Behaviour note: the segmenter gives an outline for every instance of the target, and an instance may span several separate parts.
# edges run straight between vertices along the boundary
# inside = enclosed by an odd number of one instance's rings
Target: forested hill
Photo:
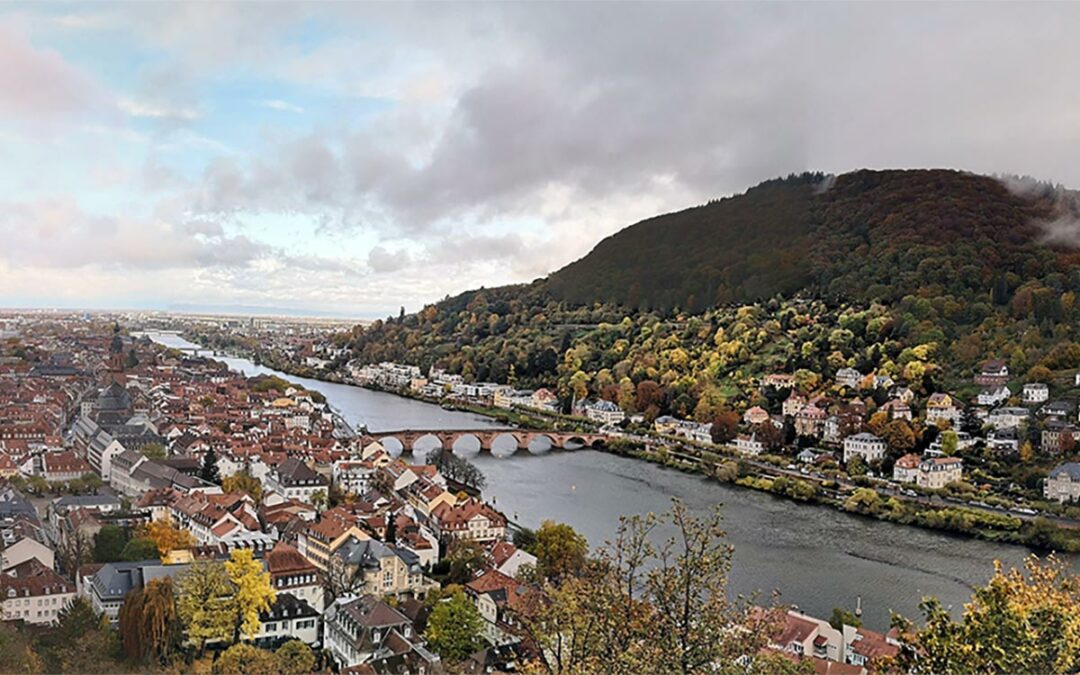
[[[640,309],[682,309],[694,312],[719,304],[750,302],[780,294],[789,295],[803,291],[852,299],[892,301],[917,292],[934,294],[945,287],[957,295],[989,294],[995,281],[1003,285],[1006,271],[1028,276],[1067,268],[1059,254],[1042,244],[1043,222],[1055,219],[1059,193],[1045,185],[1017,195],[995,178],[944,170],[858,171],[833,178],[811,173],[767,182],[740,195],[639,222],[600,242],[590,254],[551,275],[547,286],[556,297],[575,303],[609,302]]]
[[[890,375],[929,393],[935,382],[946,387],[970,384],[972,369],[985,358],[1004,358],[1019,377],[1071,381],[1072,370],[1080,367],[1080,305],[1080,254],[1060,243],[1075,222],[1072,193],[1031,181],[1012,191],[997,179],[949,171],[859,171],[834,178],[811,174],[770,181],[739,196],[643,221],[603,241],[588,256],[533,284],[470,291],[429,306],[415,314],[358,327],[338,340],[350,347],[347,358],[366,363],[390,360],[428,367],[437,363],[470,379],[510,382],[523,386],[557,386],[562,394],[616,396],[615,385],[623,390],[647,382],[659,383],[664,394],[657,410],[705,419],[726,400],[741,407],[753,400],[754,379],[770,372],[807,372],[826,379],[843,366]],[[1052,223],[1058,245],[1048,243]]]

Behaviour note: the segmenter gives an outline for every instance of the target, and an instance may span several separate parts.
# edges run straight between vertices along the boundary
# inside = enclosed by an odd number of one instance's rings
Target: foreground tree
[[[300,640],[294,639],[286,642],[277,649],[274,655],[278,670],[283,675],[304,675],[314,671],[317,659],[311,648]]]
[[[233,602],[235,609],[235,624],[232,638],[235,643],[242,634],[247,640],[253,638],[260,629],[259,613],[268,611],[276,599],[276,592],[271,585],[269,572],[265,571],[261,562],[254,559],[251,549],[232,550],[229,560],[224,563],[228,576],[235,590]]]
[[[223,563],[200,561],[193,564],[178,580],[177,611],[186,632],[188,641],[195,646],[201,656],[208,642],[232,640],[234,634],[236,614],[233,598],[233,588]]]
[[[719,511],[699,519],[677,500],[670,513],[662,517],[651,515],[623,518],[614,540],[608,544],[576,574],[528,594],[519,606],[518,619],[525,632],[541,648],[540,665],[552,673],[605,671],[613,673],[735,671],[744,667],[736,665],[741,657],[758,654],[775,626],[775,612],[757,610],[747,598],[728,599],[727,585],[732,549],[725,543]],[[664,531],[675,533],[660,546],[652,543]]]
[[[429,617],[425,635],[431,647],[442,657],[453,663],[462,661],[478,650],[482,645],[481,633],[483,620],[475,606],[460,589],[447,598],[443,598],[436,604]]]
[[[1032,555],[1025,564],[1027,574],[1017,569],[1004,570],[999,561],[995,565],[995,573],[987,585],[976,590],[960,621],[954,621],[937,599],[929,598],[920,605],[926,620],[925,626],[919,629],[905,619],[898,617],[893,620],[904,638],[905,648],[892,666],[905,672],[945,674],[952,673],[1065,673],[1080,670],[1080,576],[1071,575],[1066,564],[1052,557],[1044,562]]]
[[[212,671],[214,675],[279,675],[278,663],[274,654],[245,643],[239,643],[230,647],[223,652],[214,664]]]
[[[121,561],[138,561],[156,559],[160,557],[160,553],[156,544],[151,540],[144,537],[135,537],[128,541],[120,555]]]
[[[126,598],[119,614],[119,629],[122,646],[129,659],[133,661],[162,663],[174,652],[180,641],[178,615],[173,582],[167,577],[150,581],[144,588],[133,591]]]

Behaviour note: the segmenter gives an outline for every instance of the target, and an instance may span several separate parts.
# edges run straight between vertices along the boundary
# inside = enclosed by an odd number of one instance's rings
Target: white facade
[[[883,459],[886,449],[886,444],[884,440],[868,432],[863,432],[846,438],[843,443],[844,449],[844,463],[848,462],[856,455],[861,457],[865,462]]]

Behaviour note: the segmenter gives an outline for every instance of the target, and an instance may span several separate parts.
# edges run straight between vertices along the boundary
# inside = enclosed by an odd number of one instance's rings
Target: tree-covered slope
[[[605,396],[626,406],[707,419],[723,406],[753,404],[758,377],[769,372],[802,372],[808,389],[846,367],[889,375],[927,394],[933,387],[970,387],[972,369],[985,358],[1004,358],[1018,377],[1055,382],[1053,395],[1070,391],[1072,371],[1080,366],[1079,256],[1071,248],[1047,243],[1047,224],[1071,217],[1070,194],[1030,182],[1024,190],[1009,190],[997,179],[948,171],[861,171],[827,180],[818,174],[771,181],[731,199],[644,221],[602,242],[585,258],[533,284],[470,291],[426,307],[418,313],[356,329],[338,339],[351,347],[347,358],[369,363],[388,359],[428,367],[436,363],[471,379],[557,387],[564,395]],[[640,385],[660,396],[636,392]]]
[[[828,294],[855,300],[896,300],[914,292],[951,288],[967,295],[989,294],[995,280],[1010,271],[1029,277],[1060,267],[1057,253],[1041,243],[1041,222],[1053,217],[1057,202],[1052,192],[1020,196],[994,178],[943,170],[912,171],[858,171],[833,178],[810,174],[767,182],[737,196],[639,222],[602,241],[585,257],[552,274],[547,284],[554,296],[574,303],[609,302],[640,308],[668,310],[676,307],[695,312],[711,306],[805,292]]]

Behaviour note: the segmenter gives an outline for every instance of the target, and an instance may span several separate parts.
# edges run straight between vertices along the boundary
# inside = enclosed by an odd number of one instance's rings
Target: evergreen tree
[[[203,480],[212,484],[219,485],[221,481],[216,454],[212,447],[206,451],[203,457],[203,462],[198,476]]]

